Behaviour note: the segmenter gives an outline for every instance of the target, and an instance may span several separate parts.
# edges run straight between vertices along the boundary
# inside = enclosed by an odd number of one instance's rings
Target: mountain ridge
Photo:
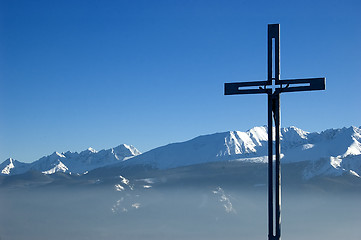
[[[31,163],[24,163],[10,158],[1,163],[0,166],[1,175],[12,175],[21,174],[30,171],[38,171],[47,174],[52,174],[56,172],[65,172],[71,174],[83,174],[94,169],[115,163],[119,161],[124,161],[137,155],[141,154],[133,145],[122,144],[116,147],[104,150],[97,151],[91,148],[89,148],[79,153],[69,151],[60,153],[56,151],[49,155],[43,157]]]
[[[89,148],[79,153],[66,152],[62,153],[55,152],[51,155],[45,156],[30,164],[22,163],[11,158],[4,161],[0,166],[1,175],[14,175],[23,173],[30,170],[39,171],[45,174],[52,174],[58,172],[81,175],[98,168],[110,166],[122,166],[126,167],[138,165],[144,165],[160,169],[167,169],[206,163],[222,161],[239,161],[265,163],[269,160],[267,146],[268,135],[266,126],[252,128],[245,132],[237,131],[230,131],[199,136],[184,142],[173,143],[153,149],[142,154],[133,146],[124,144],[114,148],[99,151]],[[361,129],[353,126],[336,129],[328,129],[321,132],[307,132],[296,127],[281,128],[281,164],[294,163],[304,161],[309,161],[303,173],[304,179],[309,179],[319,175],[339,176],[346,173],[361,177]]]

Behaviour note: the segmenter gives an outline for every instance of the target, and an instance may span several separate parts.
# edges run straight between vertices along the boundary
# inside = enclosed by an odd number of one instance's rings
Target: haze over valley
[[[79,153],[74,152],[54,153],[31,163],[23,163],[9,158],[1,164],[0,189],[0,238],[5,239],[193,239],[262,239],[267,235],[267,132],[265,127],[256,127],[245,132],[233,131],[200,136],[185,142],[169,144],[141,154],[134,146],[122,144],[117,147],[98,151],[91,148]],[[359,202],[361,195],[361,161],[360,128],[354,127],[338,129],[329,129],[319,133],[309,133],[295,127],[282,129],[282,234],[283,239],[360,239],[361,211]]]

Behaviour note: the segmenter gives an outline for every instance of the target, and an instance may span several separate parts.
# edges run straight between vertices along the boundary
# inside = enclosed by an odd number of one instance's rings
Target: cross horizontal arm
[[[271,89],[269,89],[261,88],[269,84],[267,81],[254,81],[252,82],[247,82],[229,83],[225,83],[224,92],[225,95],[245,94],[250,94],[267,93],[271,93]],[[258,88],[250,88],[248,89],[244,87],[260,87]],[[246,89],[241,89],[241,88],[245,88]]]
[[[279,84],[281,84],[281,86],[286,85],[286,87],[277,88],[275,92],[275,94],[285,92],[307,91],[318,90],[325,90],[325,78],[309,78],[305,79],[297,79],[279,80]],[[292,85],[296,85],[297,86],[292,86]]]
[[[316,90],[325,90],[325,78],[308,78],[306,79],[294,79],[278,80],[279,87],[275,88],[275,92],[273,94],[279,94],[283,92],[311,91]],[[265,87],[272,85],[267,81],[254,81],[252,82],[243,82],[229,83],[225,83],[224,93],[225,95],[248,94],[264,94],[262,93],[272,94],[272,90],[272,89]]]

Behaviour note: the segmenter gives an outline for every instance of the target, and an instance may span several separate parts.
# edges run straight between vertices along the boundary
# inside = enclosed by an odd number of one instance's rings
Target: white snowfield
[[[148,165],[160,169],[166,169],[205,163],[223,161],[267,162],[267,142],[268,138],[267,127],[255,127],[245,132],[232,131],[201,136],[185,142],[171,144],[154,149],[142,154],[134,147],[123,144],[115,148],[104,150],[98,152],[90,148],[80,153],[65,152],[60,154],[56,152],[49,156],[44,157],[30,164],[22,163],[12,159],[8,159],[0,165],[1,175],[15,175],[31,170],[41,171],[45,174],[51,174],[59,171],[68,173],[83,174],[87,171],[114,164],[127,166],[136,165]],[[307,166],[302,174],[306,180],[320,175],[337,176],[344,174],[350,174],[357,177],[361,177],[361,129],[356,127],[337,129],[329,129],[319,133],[315,132],[310,133],[295,127],[281,128],[281,160],[282,164],[307,161]]]

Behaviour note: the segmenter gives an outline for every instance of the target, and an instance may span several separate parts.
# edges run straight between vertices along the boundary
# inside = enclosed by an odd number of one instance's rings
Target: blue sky
[[[212,0],[194,1],[125,1],[4,1],[0,2],[0,162],[9,157],[28,163],[55,151],[81,151],[91,146],[98,150],[117,146],[122,143],[131,144],[143,151],[173,142],[184,141],[199,135],[232,130],[244,131],[250,128],[267,124],[267,106],[266,95],[223,96],[223,83],[228,82],[265,80],[267,72],[266,52],[267,23],[281,23],[281,79],[313,77],[326,77],[326,91],[294,93],[286,93],[281,96],[282,126],[296,126],[307,131],[319,131],[329,128],[361,125],[360,97],[361,91],[361,1],[216,1]]]

